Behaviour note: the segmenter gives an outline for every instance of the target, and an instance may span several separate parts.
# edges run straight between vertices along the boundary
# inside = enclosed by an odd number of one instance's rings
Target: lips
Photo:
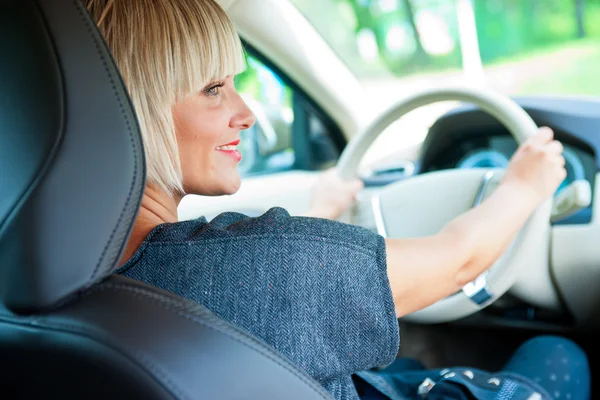
[[[221,150],[226,147],[233,147],[237,146],[240,142],[239,138],[238,140],[233,141],[229,143],[221,145],[216,147],[217,150]]]
[[[230,156],[238,162],[241,161],[242,157],[241,153],[238,151],[236,146],[240,143],[239,139],[229,143],[217,146],[216,150],[220,152]]]

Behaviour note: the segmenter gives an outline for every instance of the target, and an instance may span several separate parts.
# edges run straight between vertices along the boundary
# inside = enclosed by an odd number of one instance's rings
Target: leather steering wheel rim
[[[532,253],[526,246],[541,246],[540,251],[548,250],[549,244],[544,235],[549,233],[549,219],[551,208],[550,198],[536,210],[512,244],[492,267],[476,280],[466,286],[462,291],[443,299],[432,305],[401,318],[406,321],[424,323],[438,323],[458,319],[474,313],[494,302],[514,285],[519,275],[519,268],[523,268],[522,260]],[[512,135],[519,144],[537,133],[538,127],[529,115],[515,102],[509,98],[491,91],[473,88],[457,87],[427,90],[415,94],[395,104],[368,125],[365,129],[349,142],[342,154],[338,163],[338,170],[343,179],[350,179],[356,177],[360,162],[367,150],[379,135],[391,124],[409,112],[426,105],[443,101],[460,101],[474,104],[497,119]],[[421,175],[446,174],[442,179],[447,180],[452,173],[465,175],[467,179],[478,179],[482,182],[476,196],[478,200],[471,206],[475,206],[481,201],[485,187],[494,172],[486,171],[449,170]],[[418,176],[391,185],[398,185],[420,178]]]
[[[351,179],[356,177],[359,164],[366,151],[379,135],[391,124],[406,114],[420,107],[443,101],[460,101],[474,104],[497,119],[501,123],[502,123],[520,144],[537,132],[538,127],[528,114],[515,102],[509,98],[490,91],[480,89],[456,87],[457,88],[430,89],[419,92],[396,103],[370,123],[366,128],[350,141],[342,153],[338,162],[338,168],[343,179]]]

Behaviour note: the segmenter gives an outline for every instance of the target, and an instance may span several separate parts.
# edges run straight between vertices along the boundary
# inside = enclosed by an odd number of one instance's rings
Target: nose
[[[231,127],[240,129],[241,130],[245,130],[250,128],[254,125],[256,120],[255,116],[243,99],[238,93],[237,96],[237,111],[232,119],[231,118],[230,125]]]

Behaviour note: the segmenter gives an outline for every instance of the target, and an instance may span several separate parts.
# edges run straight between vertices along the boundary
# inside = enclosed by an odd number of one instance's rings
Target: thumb
[[[354,180],[348,182],[347,184],[350,191],[352,191],[353,194],[357,194],[359,192],[364,188],[364,184],[362,180],[358,179],[354,179]]]

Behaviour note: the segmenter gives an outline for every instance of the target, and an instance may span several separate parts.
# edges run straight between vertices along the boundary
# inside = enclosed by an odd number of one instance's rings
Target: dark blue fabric
[[[520,376],[528,378],[541,386],[555,399],[574,400],[578,399],[587,400],[591,397],[590,390],[590,371],[586,355],[580,347],[572,341],[557,336],[542,336],[530,340],[517,351],[503,369],[503,371],[511,372]]]
[[[318,381],[338,400],[358,400],[356,383],[365,400],[386,394],[388,399],[416,399],[418,385],[427,377],[437,382],[427,399],[522,399],[540,387],[534,381],[538,377],[550,393],[571,394],[571,399],[585,399],[586,382],[589,387],[589,374],[583,353],[573,343],[542,340],[534,343],[533,349],[519,351],[503,373],[501,386],[488,385],[489,374],[476,370],[476,380],[465,378],[464,369],[454,369],[452,374],[437,370],[427,371],[409,360],[398,360],[382,371],[371,370],[393,363],[399,347],[399,332],[387,275],[385,243],[382,237],[363,228],[322,219],[291,217],[284,209],[274,208],[256,219],[235,213],[223,213],[208,223],[203,219],[161,225],[154,229],[131,259],[116,272],[177,294],[202,304],[224,319],[250,332],[272,346]],[[540,354],[554,361],[546,371],[538,368]]]
[[[411,399],[422,399],[417,393],[418,386],[427,378],[436,383],[425,398],[429,400],[445,399],[462,400],[474,399],[515,400],[526,400],[536,393],[540,395],[538,399],[579,400],[589,400],[591,396],[590,391],[590,371],[585,353],[573,342],[565,338],[554,336],[541,336],[525,342],[514,354],[501,371],[491,373],[472,368],[463,367],[429,370],[418,364],[409,364],[407,359],[399,359],[382,371],[366,371],[358,373],[360,378],[355,378],[357,389],[362,400]],[[492,378],[498,379],[499,385],[489,384]]]
[[[399,331],[386,270],[385,243],[382,237],[363,228],[322,219],[290,217],[284,209],[276,208],[255,219],[236,213],[221,214],[209,223],[202,219],[161,225],[152,232],[134,256],[117,272],[201,303],[224,319],[250,332],[278,350],[322,384],[337,399],[359,399],[350,376],[354,372],[388,364],[393,361],[399,348]]]

